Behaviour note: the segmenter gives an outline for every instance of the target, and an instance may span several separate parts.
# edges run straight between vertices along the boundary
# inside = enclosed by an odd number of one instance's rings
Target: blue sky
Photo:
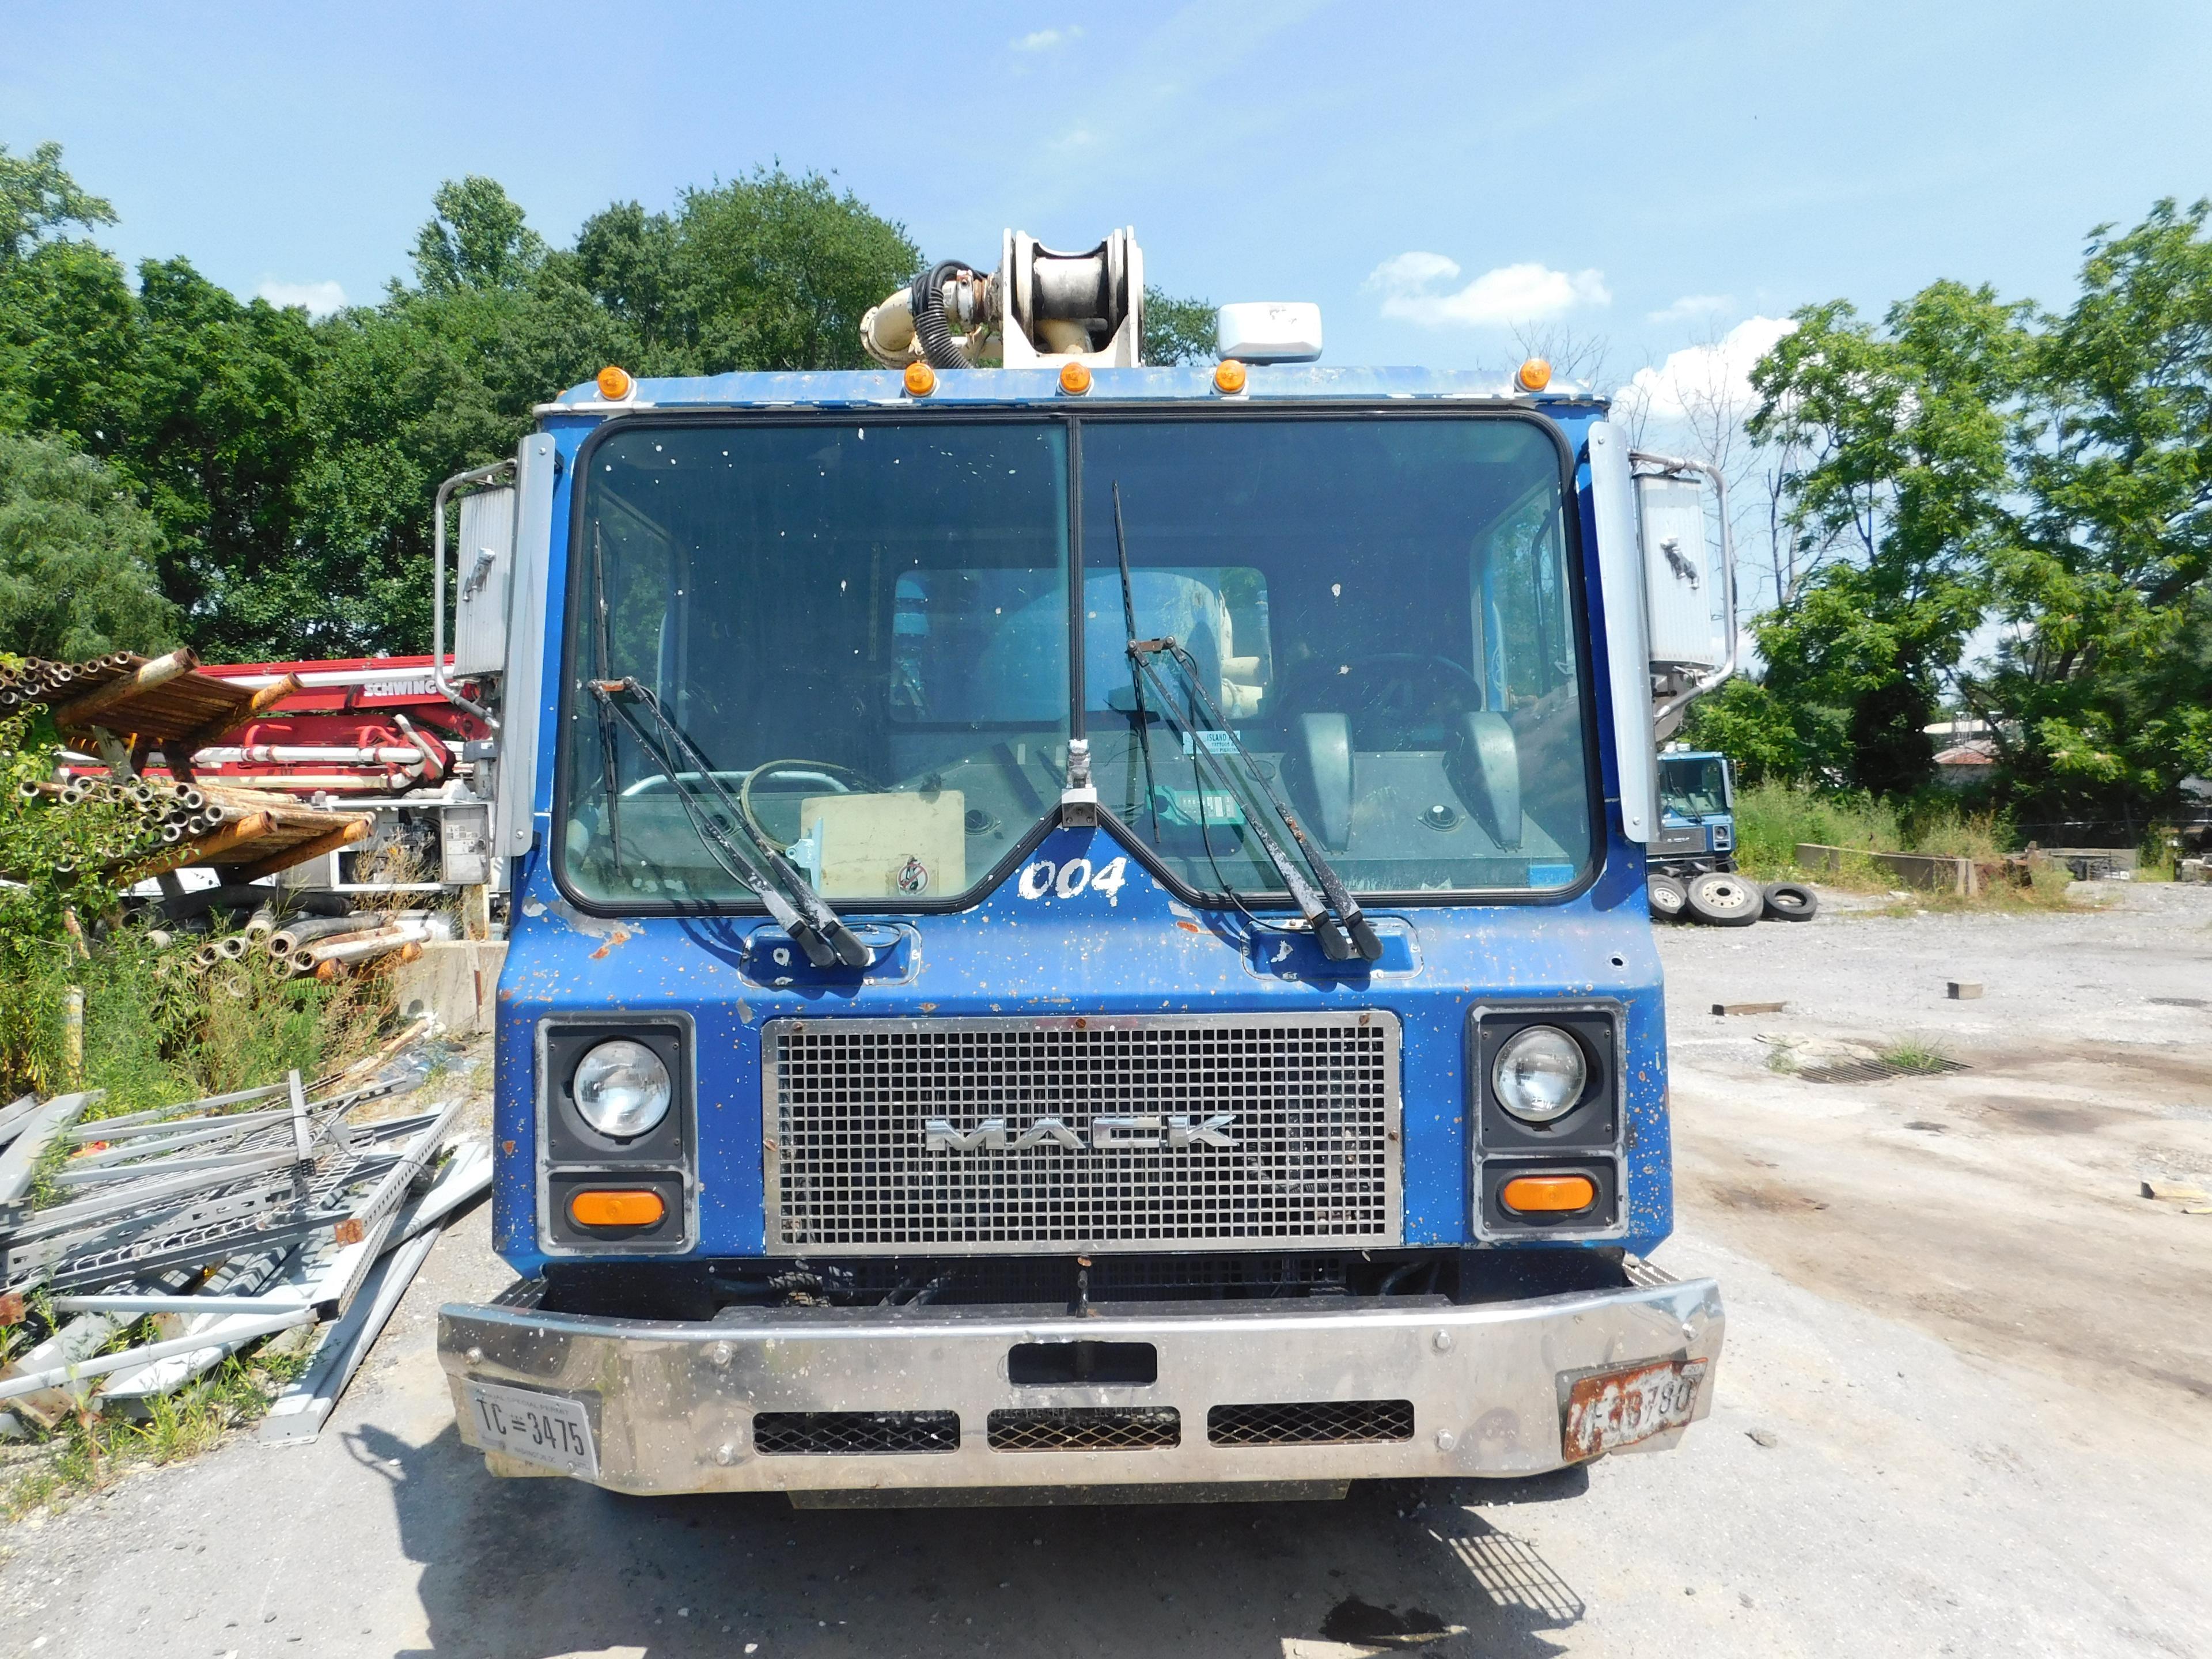
[[[1181,4],[957,6],[377,3],[368,7],[0,3],[0,140],[16,150],[57,138],[81,182],[114,200],[122,219],[106,238],[126,258],[181,253],[230,288],[374,298],[396,274],[440,179],[476,171],[499,178],[555,241],[613,198],[668,206],[679,188],[771,161],[826,171],[908,228],[929,255],[992,261],[1002,224],[1070,246],[1134,223],[1154,281],[1179,294],[1321,301],[1333,360],[1498,366],[1518,357],[1503,323],[1516,314],[1607,337],[1615,374],[1804,302],[1841,295],[1874,310],[1942,275],[1992,282],[2008,295],[2063,300],[2088,227],[2212,190],[2212,7],[2198,4],[1533,5]]]

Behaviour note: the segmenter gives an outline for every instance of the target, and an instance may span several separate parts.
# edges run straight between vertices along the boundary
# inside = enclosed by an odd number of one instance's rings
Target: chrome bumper
[[[1714,1281],[1676,1282],[1637,1263],[1638,1283],[1616,1290],[1464,1307],[1437,1300],[1141,1306],[1080,1319],[1054,1310],[989,1308],[735,1310],[712,1322],[662,1322],[542,1313],[525,1306],[449,1306],[441,1310],[439,1345],[464,1442],[481,1449],[461,1388],[470,1379],[567,1395],[583,1403],[598,1445],[599,1485],[627,1492],[1118,1486],[1342,1481],[1350,1479],[1530,1475],[1564,1467],[1562,1422],[1570,1383],[1589,1371],[1677,1358],[1707,1362],[1693,1416],[1707,1414],[1725,1322]],[[957,1446],[923,1453],[763,1455],[752,1431],[757,1413],[956,1412]],[[1411,1437],[1356,1443],[1215,1444],[1208,1435],[1212,1407],[1259,1402],[1411,1401]],[[1178,1411],[1179,1442],[1139,1449],[994,1450],[986,1425],[997,1410],[1069,1407]],[[1157,1350],[1157,1381],[1146,1386],[1024,1386],[1009,1381],[1009,1352],[1017,1344],[1148,1343]],[[495,1474],[545,1474],[495,1451],[486,1460]],[[1633,1449],[1662,1449],[1681,1437],[1674,1429]]]

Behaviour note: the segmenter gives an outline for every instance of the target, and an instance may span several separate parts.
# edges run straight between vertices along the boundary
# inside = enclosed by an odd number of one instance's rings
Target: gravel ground
[[[2139,1196],[2142,1177],[2212,1171],[2212,1012],[2187,1000],[2212,1000],[2212,889],[2109,888],[2097,913],[1890,918],[1831,911],[1810,925],[1668,931],[1681,1230],[1659,1258],[1678,1273],[1719,1276],[1731,1321],[1712,1416],[1676,1450],[1509,1487],[1373,1486],[1340,1504],[866,1514],[793,1512],[780,1498],[629,1500],[567,1482],[495,1482],[457,1442],[431,1346],[441,1300],[481,1297],[505,1283],[481,1208],[449,1232],[319,1443],[282,1451],[238,1440],[192,1464],[131,1475],[106,1495],[0,1534],[0,1655],[747,1655],[1200,1654],[1270,1659],[1352,1655],[1363,1607],[1452,1631],[1423,1649],[1437,1656],[2212,1654],[2212,1219]],[[1818,1058],[1910,1040],[1938,1045],[1970,1070],[1862,1085],[1813,1082],[1771,1069],[1777,1048]],[[1713,1018],[1713,1001],[1780,1000],[1782,1014]],[[1947,979],[1984,982],[1981,1001],[1948,1002]]]

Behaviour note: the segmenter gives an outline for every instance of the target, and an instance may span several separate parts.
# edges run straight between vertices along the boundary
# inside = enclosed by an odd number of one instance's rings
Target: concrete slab
[[[507,948],[505,942],[434,941],[425,944],[420,958],[393,969],[393,988],[401,1013],[410,1019],[425,1012],[432,1012],[448,1032],[457,1035],[490,1031],[493,1028],[497,985]]]

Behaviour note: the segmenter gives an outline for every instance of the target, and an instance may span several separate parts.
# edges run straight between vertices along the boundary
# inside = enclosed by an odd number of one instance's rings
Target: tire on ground
[[[1686,890],[1682,882],[1670,875],[1655,874],[1649,878],[1648,885],[1650,909],[1654,919],[1671,921],[1680,920],[1686,903]]]
[[[1713,872],[1693,877],[1686,888],[1686,909],[1695,920],[1711,925],[1729,927],[1749,926],[1758,921],[1764,908],[1764,895],[1757,884],[1737,874]]]
[[[1819,902],[1817,896],[1811,889],[1800,884],[1782,882],[1769,884],[1764,891],[1765,915],[1773,919],[1790,921],[1804,921],[1811,920],[1818,914]]]

